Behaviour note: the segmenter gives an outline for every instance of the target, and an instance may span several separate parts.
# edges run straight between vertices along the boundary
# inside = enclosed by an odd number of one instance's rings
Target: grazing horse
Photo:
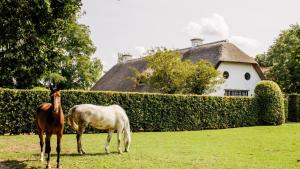
[[[117,129],[118,149],[118,153],[123,153],[120,147],[121,137],[124,130],[125,134],[124,141],[125,148],[125,152],[128,152],[131,141],[130,126],[128,118],[123,108],[118,105],[104,106],[100,106],[89,104],[83,104],[79,105],[76,105],[69,110],[68,118],[67,122],[77,133],[77,149],[79,154],[86,154],[82,147],[81,142],[81,137],[84,132],[86,127],[89,125],[95,128],[100,129],[107,129],[108,131],[107,144],[106,142],[105,149],[106,153],[109,153],[109,145],[113,132]]]
[[[37,110],[36,121],[40,143],[41,153],[40,160],[43,161],[43,148],[44,144],[43,137],[43,133],[46,133],[45,143],[46,141],[45,153],[47,153],[47,164],[46,168],[51,168],[50,163],[50,156],[51,148],[50,141],[52,134],[56,134],[57,136],[57,149],[56,147],[57,155],[57,168],[59,168],[60,167],[59,162],[60,162],[61,140],[63,134],[64,124],[64,116],[63,111],[61,105],[61,99],[60,88],[58,87],[57,86],[54,90],[51,85],[50,87],[51,91],[50,98],[51,96],[51,103],[42,103],[42,104],[38,106]]]

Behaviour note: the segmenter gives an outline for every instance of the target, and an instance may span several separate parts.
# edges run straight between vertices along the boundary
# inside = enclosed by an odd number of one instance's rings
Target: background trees
[[[283,91],[289,93],[294,93],[292,92],[299,93],[300,91],[300,27],[297,23],[296,25],[291,25],[289,29],[282,31],[279,36],[274,43],[265,54],[256,56],[256,61],[263,66],[270,66],[271,68],[267,75],[267,78],[276,82],[277,82]]]
[[[213,66],[213,65],[206,61],[200,61],[195,64],[188,60],[182,60],[179,52],[177,51],[165,49],[160,49],[155,52],[149,54],[146,58],[148,65],[148,71],[143,72],[137,74],[137,79],[141,80],[148,85],[152,87],[160,92],[170,94],[179,93],[202,94],[212,92],[214,89],[215,85],[219,84],[223,82],[219,77],[219,73]]]
[[[46,85],[48,80],[58,81],[63,82],[64,86],[68,88],[88,88],[95,80],[99,78],[102,67],[100,60],[91,60],[90,56],[95,52],[95,48],[89,36],[89,30],[87,26],[78,23],[76,19],[80,16],[81,0],[71,0],[67,1],[57,0],[12,0],[8,1],[0,1],[0,8],[1,13],[0,22],[0,87],[19,88],[31,88],[35,86]]]

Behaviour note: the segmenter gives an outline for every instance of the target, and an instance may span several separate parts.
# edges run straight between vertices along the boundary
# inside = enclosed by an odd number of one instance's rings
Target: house
[[[254,89],[257,83],[265,78],[257,62],[252,58],[238,48],[238,47],[226,40],[218,41],[210,43],[203,43],[203,40],[199,38],[191,39],[192,44],[190,48],[179,49],[183,59],[189,59],[194,62],[203,59],[208,61],[214,65],[217,70],[221,72],[225,80],[225,82],[217,87],[215,92],[209,95],[222,96],[252,96],[254,93]],[[147,67],[147,64],[144,58],[132,59],[132,57],[127,54],[121,59],[119,59],[120,62],[111,68],[90,90],[111,91],[138,92],[154,92],[149,86],[142,84],[136,86],[130,78],[133,76],[132,68],[136,69],[141,72],[146,71]],[[123,56],[120,55],[119,58]]]

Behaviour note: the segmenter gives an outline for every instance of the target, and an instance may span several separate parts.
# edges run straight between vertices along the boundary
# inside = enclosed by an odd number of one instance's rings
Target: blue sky
[[[182,48],[189,47],[191,38],[199,37],[203,39],[207,42],[226,39],[235,44],[252,57],[267,50],[279,34],[281,30],[286,29],[292,24],[300,23],[300,0],[228,0],[224,1],[220,0],[129,0],[83,0],[83,10],[87,13],[80,18],[79,22],[88,25],[91,31],[91,37],[97,48],[97,50],[93,57],[99,57],[104,65],[104,70],[107,70],[117,62],[117,56],[118,52],[124,52],[131,53],[135,57],[139,57],[148,49],[158,46],[164,46],[170,48]]]

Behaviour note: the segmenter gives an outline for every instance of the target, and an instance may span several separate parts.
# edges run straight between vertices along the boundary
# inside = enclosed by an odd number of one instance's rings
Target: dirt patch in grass
[[[38,169],[35,167],[29,167],[26,163],[25,164],[26,160],[7,160],[5,161],[0,161],[0,168],[3,169],[23,169],[27,168],[32,169]]]

